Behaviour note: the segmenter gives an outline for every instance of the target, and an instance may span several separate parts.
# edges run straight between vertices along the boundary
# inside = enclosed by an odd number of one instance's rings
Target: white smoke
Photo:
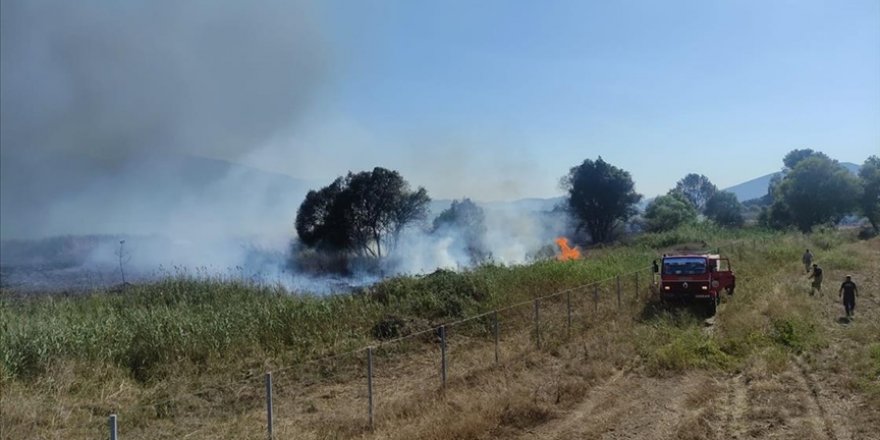
[[[554,239],[571,231],[571,226],[567,215],[561,212],[530,210],[512,203],[508,204],[496,204],[484,207],[486,231],[481,240],[488,254],[487,262],[491,262],[504,265],[518,265],[530,262],[538,252],[552,244]],[[433,232],[424,228],[407,228],[401,236],[400,243],[394,250],[385,263],[386,270],[393,274],[425,274],[437,269],[461,270],[472,267],[475,262],[468,248],[474,243],[468,243],[471,233],[452,227],[445,227]]]
[[[145,0],[124,1],[4,0],[0,4],[0,234],[4,267],[27,263],[39,266],[44,279],[79,268],[96,273],[108,285],[120,281],[124,269],[132,280],[179,272],[248,278],[296,289],[321,290],[328,282],[289,271],[287,261],[296,210],[308,190],[328,183],[323,181],[303,181],[242,166],[234,162],[261,153],[266,144],[298,133],[332,73],[331,50],[318,25],[311,5],[297,1],[263,0],[253,2]],[[517,207],[487,207],[485,245],[495,263],[518,264],[566,228],[566,222]],[[473,263],[461,230],[430,233],[414,228],[407,230],[396,251],[384,264],[388,273],[427,273],[439,267],[461,269]],[[38,239],[68,235],[80,237],[35,243],[32,248],[46,247],[37,257],[9,239]],[[323,145],[295,145],[304,152],[283,157],[308,157],[307,151]],[[358,274],[356,282],[374,281],[375,275]],[[119,263],[119,241],[123,240],[124,265]],[[17,279],[4,272],[4,284]]]

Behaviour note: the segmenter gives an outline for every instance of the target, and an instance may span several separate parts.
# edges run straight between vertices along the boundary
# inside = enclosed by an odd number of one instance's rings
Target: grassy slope
[[[459,411],[446,408],[447,422],[461,417],[463,408],[489,422],[446,423],[446,434],[456,436],[464,432],[484,433],[524,418],[509,413],[520,411],[538,422],[552,412],[552,405],[536,404],[538,389],[545,395],[547,375],[534,372],[552,370],[556,404],[573,400],[587,383],[626,365],[660,376],[688,370],[733,371],[756,363],[769,370],[785,368],[791,353],[819,353],[835,338],[864,340],[847,347],[837,368],[845,368],[852,387],[877,402],[876,374],[880,373],[880,346],[870,335],[880,334],[876,323],[858,321],[847,331],[827,330],[814,303],[804,300],[802,289],[780,279],[779,273],[797,273],[803,247],[814,249],[826,270],[829,289],[840,271],[864,272],[877,263],[877,251],[835,232],[807,237],[758,231],[722,231],[707,229],[689,229],[642,237],[627,246],[594,251],[586,262],[565,263],[545,262],[525,267],[482,267],[461,275],[441,273],[429,277],[392,279],[359,295],[322,298],[287,295],[269,288],[178,279],[134,288],[125,294],[97,293],[84,298],[41,298],[22,300],[4,296],[2,304],[3,412],[4,437],[35,430],[47,437],[98,435],[108,412],[138,407],[126,414],[132,431],[148,438],[190,425],[198,433],[199,420],[189,420],[178,412],[180,407],[224,419],[222,434],[259,435],[260,372],[330,353],[338,353],[373,342],[372,327],[390,314],[397,315],[405,328],[418,329],[511,304],[643,266],[666,247],[685,242],[705,242],[730,256],[739,275],[738,294],[720,309],[715,330],[708,333],[690,309],[665,311],[630,300],[624,309],[636,319],[621,319],[609,303],[575,329],[582,342],[573,346],[559,333],[560,308],[547,303],[544,349],[550,360],[529,350],[529,307],[503,318],[508,329],[521,329],[506,339],[505,354],[512,359],[501,375],[486,374],[479,364],[484,361],[489,335],[464,327],[450,343],[459,360],[452,378],[474,378],[489,390],[459,402]],[[279,403],[284,410],[284,388],[305,390],[289,412],[301,413],[301,420],[283,425],[295,432],[313,432],[317,437],[359,435],[362,425],[350,423],[357,404],[323,397],[328,388],[340,387],[339,396],[363,397],[349,388],[361,385],[355,371],[324,366],[313,372],[294,370],[280,381]],[[433,344],[423,338],[378,352],[377,370],[398,378],[390,388],[414,389],[382,398],[389,402],[380,420],[393,433],[418,435],[430,410],[413,404],[417,380],[430,381],[433,373],[407,366],[421,362],[421,355],[432,356]],[[170,408],[154,402],[204,389],[211,391],[177,399]],[[344,358],[344,365],[359,365],[359,359]],[[503,378],[507,388],[491,390]],[[14,411],[7,411],[12,400],[19,402]],[[614,288],[604,285],[603,295]]]

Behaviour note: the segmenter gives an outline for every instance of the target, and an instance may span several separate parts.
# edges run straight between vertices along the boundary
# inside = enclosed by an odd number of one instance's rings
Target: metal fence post
[[[499,363],[499,325],[498,314],[497,310],[493,312],[493,328],[495,348],[495,361],[496,367]]]
[[[621,305],[621,292],[620,275],[617,275],[616,279],[617,295],[617,303],[619,309]]]
[[[373,394],[373,348],[368,346],[367,351],[367,374],[368,382],[367,380],[368,394],[368,410],[369,424],[371,431],[374,427],[374,417]]]
[[[570,337],[571,333],[572,321],[572,317],[571,296],[571,292],[567,292],[566,296],[567,318],[567,336]]]
[[[541,348],[541,337],[539,320],[540,300],[535,298],[534,303],[534,313],[536,336],[536,345],[538,350],[542,349]]]
[[[117,415],[112,413],[109,417],[108,424],[110,440],[117,440],[118,436],[117,427]]]
[[[268,371],[265,375],[266,401],[267,409],[267,427],[268,437],[270,440],[273,439],[273,419],[272,386],[272,373]]]
[[[446,389],[447,375],[447,358],[446,347],[446,330],[445,325],[440,325],[441,349],[441,384],[442,388]]]

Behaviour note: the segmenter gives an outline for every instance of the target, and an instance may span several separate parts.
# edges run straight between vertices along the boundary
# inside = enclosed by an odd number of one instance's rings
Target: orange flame
[[[581,258],[580,250],[577,247],[571,248],[566,237],[558,237],[555,241],[558,246],[559,246],[561,253],[557,256],[557,260],[564,261],[577,260]]]

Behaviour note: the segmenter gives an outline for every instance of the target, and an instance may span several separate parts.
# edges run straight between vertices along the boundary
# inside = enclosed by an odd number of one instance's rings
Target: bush
[[[771,337],[774,342],[789,348],[798,353],[803,352],[817,344],[816,335],[817,332],[815,324],[795,317],[789,317],[782,319],[777,319],[772,322],[772,328]]]

